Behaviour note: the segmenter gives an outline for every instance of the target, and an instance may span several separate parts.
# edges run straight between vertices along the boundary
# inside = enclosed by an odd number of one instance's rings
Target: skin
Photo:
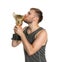
[[[15,32],[21,37],[21,41],[18,41],[18,42],[14,40],[12,40],[12,46],[14,47],[18,46],[22,41],[22,43],[24,47],[24,48],[28,54],[30,56],[37,52],[40,48],[46,44],[47,37],[47,33],[46,30],[42,30],[37,33],[35,37],[35,39],[33,43],[34,44],[30,44],[25,35],[23,32],[25,28],[22,28],[22,26],[15,26],[18,28],[14,28],[14,32]],[[25,16],[26,16],[24,23],[25,21],[29,26],[29,28],[27,32],[28,32],[28,34],[32,33],[33,32],[39,28],[38,21],[39,19],[36,15],[35,11],[34,10],[30,10]]]

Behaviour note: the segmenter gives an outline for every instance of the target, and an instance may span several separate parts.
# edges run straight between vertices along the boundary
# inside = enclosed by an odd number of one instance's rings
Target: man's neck
[[[39,28],[39,25],[37,24],[29,24],[29,28],[31,31],[32,32]]]

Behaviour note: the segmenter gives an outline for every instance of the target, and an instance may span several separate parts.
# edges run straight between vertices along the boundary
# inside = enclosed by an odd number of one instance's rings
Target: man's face
[[[25,16],[26,16],[24,20],[24,22],[28,23],[28,24],[33,22],[34,18],[35,18],[36,14],[34,10],[30,10]]]

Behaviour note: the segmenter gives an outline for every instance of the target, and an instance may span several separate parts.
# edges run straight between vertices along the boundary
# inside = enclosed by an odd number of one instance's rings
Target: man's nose
[[[24,17],[25,18],[28,16],[25,14]]]

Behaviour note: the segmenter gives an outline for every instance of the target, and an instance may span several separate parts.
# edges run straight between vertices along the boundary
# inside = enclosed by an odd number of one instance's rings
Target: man
[[[39,26],[39,22],[41,22],[43,18],[42,11],[36,8],[31,8],[30,10],[25,16],[24,23],[25,21],[28,25],[28,27],[26,27],[23,29],[22,30],[22,26],[17,26],[14,28],[14,32],[16,32],[21,38],[21,40],[17,42],[16,40],[12,40],[12,46],[15,47],[21,43],[22,42],[24,48],[25,56],[25,62],[46,62],[45,54],[45,50],[47,39],[47,34],[46,30]]]

